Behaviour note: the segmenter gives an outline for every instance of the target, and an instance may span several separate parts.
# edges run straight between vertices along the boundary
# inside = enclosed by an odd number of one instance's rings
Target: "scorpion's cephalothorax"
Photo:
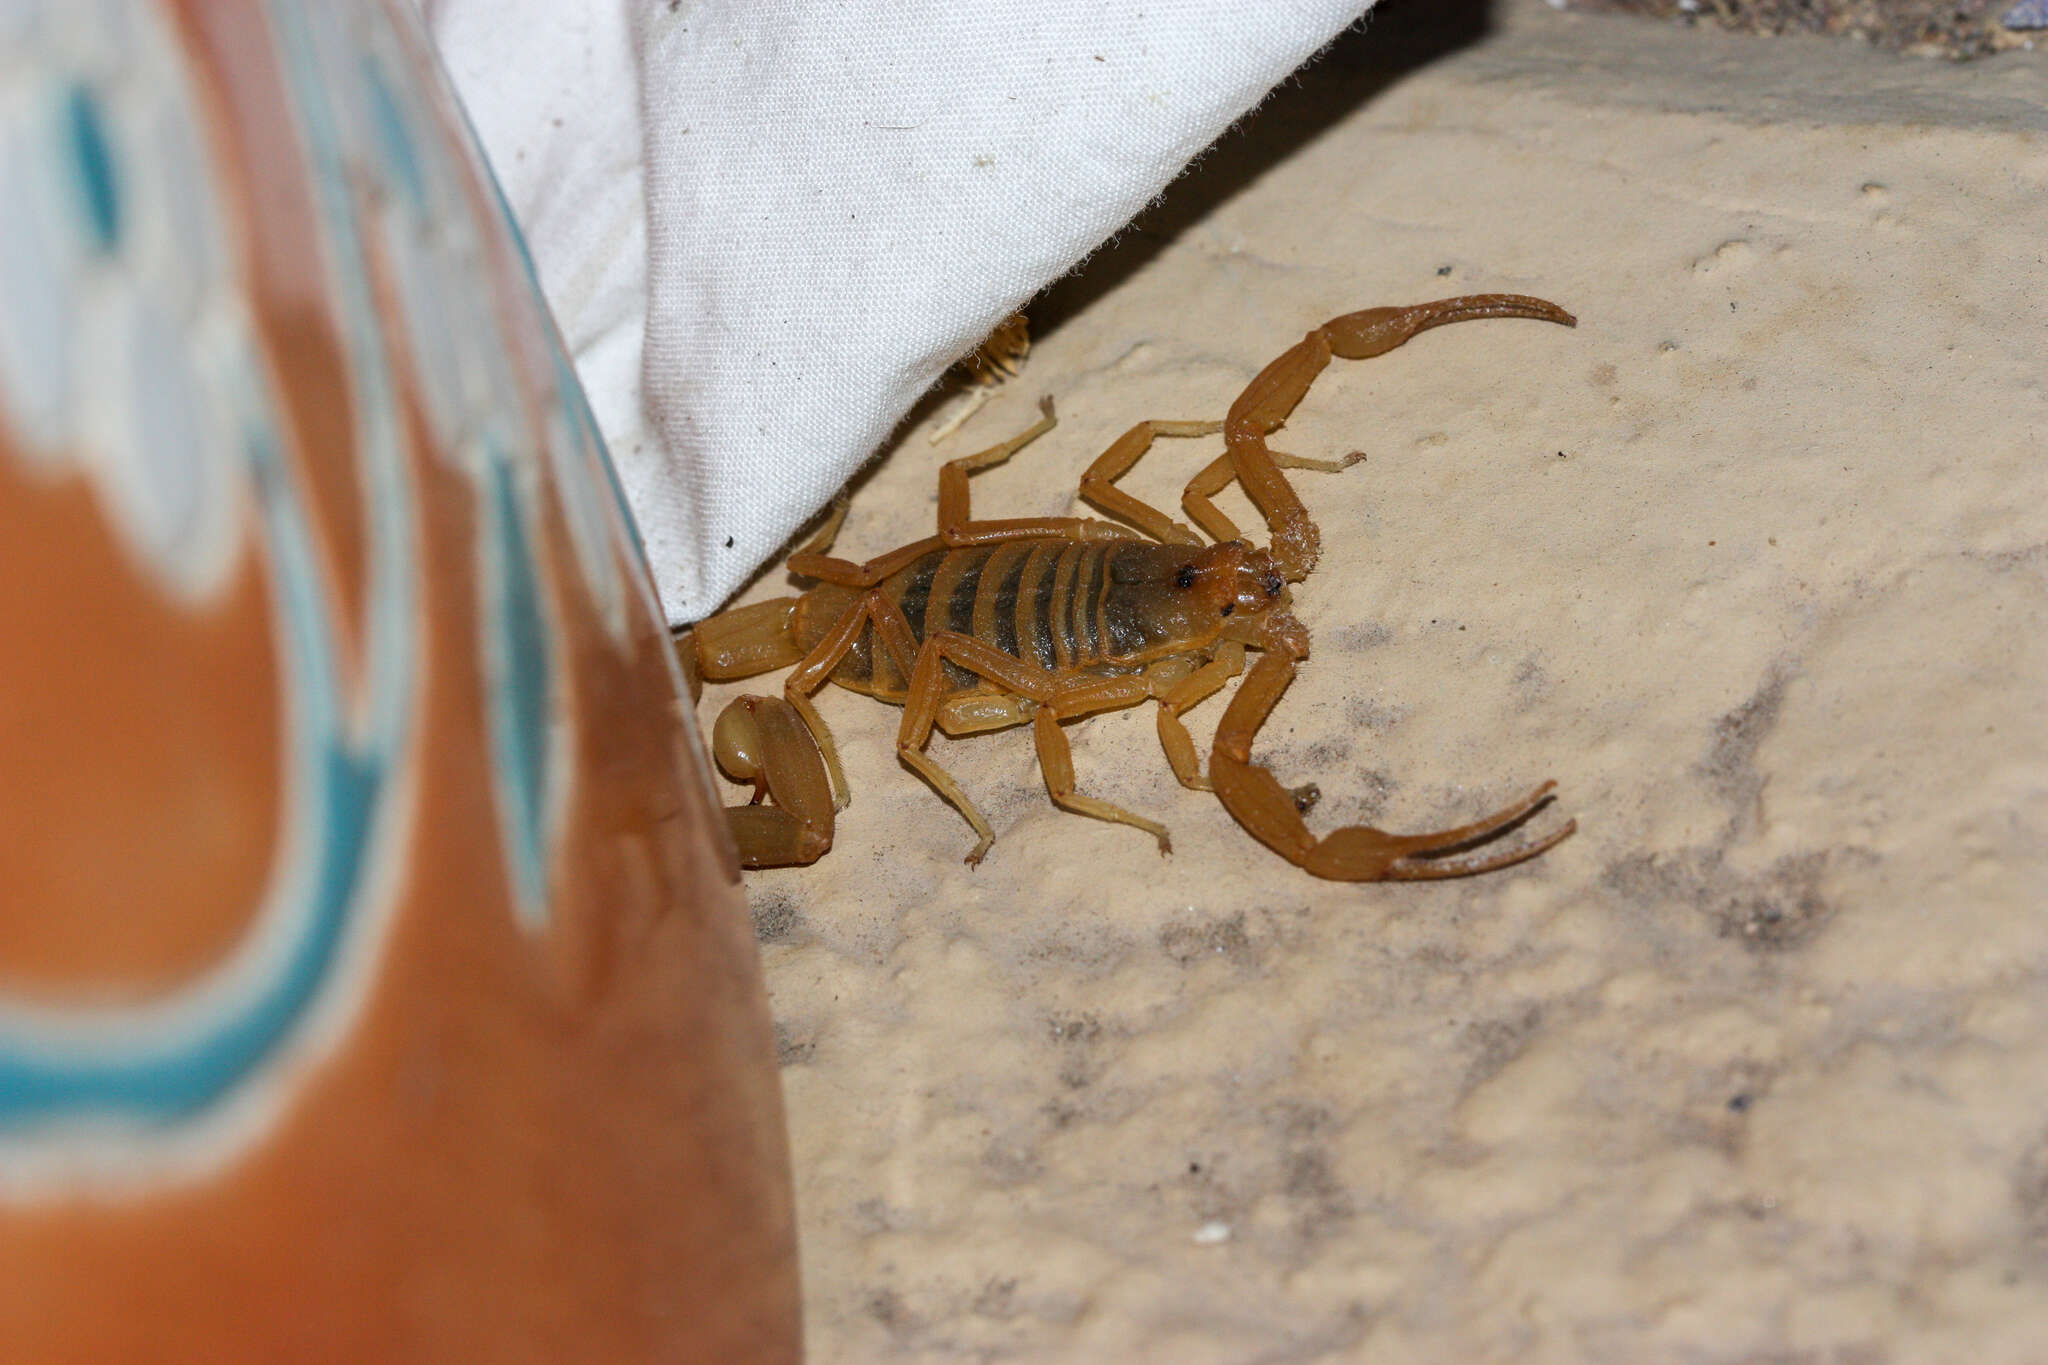
[[[1223,637],[1250,639],[1258,622],[1272,610],[1286,607],[1289,597],[1285,580],[1267,552],[1238,540],[1205,547],[1135,543],[1114,559],[1104,603],[1104,616],[1118,623],[1120,657],[1142,660],[1209,644]]]

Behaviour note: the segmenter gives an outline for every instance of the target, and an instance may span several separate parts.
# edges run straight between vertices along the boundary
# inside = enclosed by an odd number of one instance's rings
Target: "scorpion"
[[[1320,531],[1282,470],[1338,471],[1365,456],[1309,460],[1267,446],[1331,359],[1380,356],[1433,327],[1476,319],[1528,318],[1574,327],[1577,319],[1555,304],[1525,295],[1487,294],[1351,312],[1325,323],[1264,367],[1221,421],[1142,421],[1119,438],[1083,473],[1078,495],[1117,522],[1070,516],[979,520],[970,514],[969,475],[1003,462],[1055,425],[1050,397],[1033,427],[988,449],[946,462],[938,475],[937,533],[859,564],[827,554],[846,515],[844,496],[786,568],[816,584],[804,593],[721,612],[677,638],[686,669],[707,680],[739,679],[794,665],[780,697],[744,696],[723,711],[712,731],[714,756],[727,774],[756,788],[751,804],[727,809],[744,866],[809,864],[830,848],[835,812],[850,800],[835,744],[811,697],[828,681],[903,708],[896,754],[965,817],[978,839],[965,861],[978,864],[997,837],[978,807],[926,750],[934,727],[953,737],[1030,724],[1049,797],[1063,809],[1150,832],[1164,854],[1172,847],[1165,826],[1078,790],[1064,721],[1154,700],[1162,749],[1180,785],[1213,794],[1253,837],[1314,876],[1349,881],[1438,879],[1488,873],[1535,858],[1575,832],[1575,820],[1508,848],[1491,847],[1553,800],[1554,781],[1475,822],[1408,836],[1352,825],[1316,838],[1303,819],[1320,795],[1313,783],[1289,789],[1250,757],[1254,739],[1310,652],[1309,633],[1291,611],[1291,590],[1318,562]],[[1182,508],[1211,541],[1115,485],[1161,437],[1195,437],[1222,430],[1226,450],[1185,485]],[[1244,678],[1219,721],[1206,774],[1182,716],[1242,674]],[[1268,524],[1270,547],[1252,546],[1213,499],[1234,480]]]

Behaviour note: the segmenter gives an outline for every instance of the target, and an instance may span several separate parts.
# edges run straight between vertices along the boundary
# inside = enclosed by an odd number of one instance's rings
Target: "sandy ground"
[[[1326,373],[1279,445],[1300,454],[1370,453],[1343,476],[1298,475],[1327,552],[1296,596],[1316,649],[1259,748],[1285,781],[1318,780],[1326,796],[1312,823],[1426,828],[1475,815],[1552,776],[1581,833],[1532,866],[1461,883],[1358,887],[1317,882],[1258,847],[1213,801],[1174,784],[1143,709],[1072,727],[1083,788],[1168,821],[1177,849],[1049,807],[1024,732],[934,745],[1000,832],[987,863],[966,868],[967,827],[890,755],[898,712],[840,691],[824,696],[857,792],[828,860],[750,883],[782,1044],[796,1161],[811,1349],[818,1361],[2024,1361],[2048,1358],[2048,428],[2044,54],[2014,53],[1961,69],[1825,43],[1688,33],[1528,4],[1479,41],[1391,71],[1370,33],[1277,97],[1150,217],[1045,303],[1026,374],[939,448],[935,408],[859,489],[840,551],[864,556],[930,531],[936,463],[1025,426],[1041,391],[1058,396],[1060,429],[974,487],[989,514],[1061,514],[1087,460],[1138,417],[1216,417],[1259,365],[1332,313],[1469,291],[1536,292],[1578,311],[1576,332],[1524,321],[1466,324]],[[1165,506],[1218,441],[1166,442],[1127,482]],[[1202,742],[1222,707],[1190,717]]]

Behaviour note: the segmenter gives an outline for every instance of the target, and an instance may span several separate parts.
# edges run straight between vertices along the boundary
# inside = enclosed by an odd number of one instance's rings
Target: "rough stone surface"
[[[1050,808],[1024,732],[933,744],[1001,835],[982,867],[962,867],[969,830],[890,754],[898,712],[839,691],[823,697],[857,793],[824,863],[753,880],[793,1122],[811,1350],[828,1361],[2036,1361],[2048,1332],[2048,500],[2043,498],[2048,160],[2041,55],[2015,52],[1958,69],[1798,38],[1768,43],[1525,6],[1478,39],[1390,71],[1368,32],[1273,100],[1146,220],[1043,303],[1025,374],[936,449],[937,405],[858,489],[840,550],[861,557],[930,531],[936,463],[1026,426],[1040,392],[1058,396],[1060,429],[974,486],[978,508],[1009,515],[1063,514],[1084,463],[1138,417],[1216,417],[1260,365],[1326,316],[1361,306],[1496,289],[1542,294],[1579,312],[1576,332],[1521,321],[1461,325],[1325,374],[1278,445],[1300,454],[1370,453],[1343,476],[1298,475],[1327,551],[1296,597],[1317,647],[1258,748],[1284,781],[1320,783],[1316,828],[1363,820],[1401,830],[1468,818],[1551,776],[1581,833],[1534,865],[1466,883],[1354,887],[1317,882],[1257,847],[1213,801],[1174,784],[1143,709],[1071,727],[1082,788],[1169,822],[1176,849]],[[1165,441],[1125,482],[1163,506],[1219,444]],[[1200,743],[1222,709],[1191,716]]]
[[[1963,60],[2027,43],[2026,30],[2048,26],[2028,18],[2039,0],[2024,0],[2016,6],[2009,0],[1552,0],[1556,8],[1627,12],[1686,24],[1709,23],[1731,30],[1768,36],[1823,34],[1847,37],[1893,51]]]

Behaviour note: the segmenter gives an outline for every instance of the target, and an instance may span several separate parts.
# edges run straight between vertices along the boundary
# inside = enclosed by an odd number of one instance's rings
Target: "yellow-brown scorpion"
[[[1062,721],[1155,700],[1160,743],[1181,785],[1214,793],[1232,816],[1265,845],[1316,876],[1349,881],[1436,879],[1495,871],[1540,855],[1574,832],[1575,821],[1505,850],[1484,849],[1550,801],[1552,781],[1483,820],[1405,837],[1356,825],[1316,838],[1302,819],[1318,795],[1312,785],[1288,789],[1250,758],[1253,740],[1309,651],[1309,633],[1290,612],[1289,583],[1302,581],[1318,561],[1319,531],[1282,470],[1338,471],[1362,456],[1316,461],[1272,451],[1265,438],[1281,426],[1331,359],[1379,356],[1432,327],[1476,319],[1527,318],[1574,326],[1574,316],[1548,301],[1520,295],[1478,295],[1349,313],[1323,324],[1264,368],[1219,422],[1142,421],[1109,447],[1081,477],[1079,496],[1120,522],[1071,517],[976,520],[970,513],[968,475],[1004,461],[1055,423],[1050,398],[1038,423],[1011,440],[945,464],[939,472],[937,534],[859,564],[826,555],[845,512],[845,502],[787,567],[817,584],[803,594],[722,612],[678,639],[687,664],[705,679],[738,679],[794,664],[780,698],[741,697],[714,726],[713,751],[730,776],[756,784],[754,803],[728,812],[746,866],[805,864],[825,853],[848,792],[833,740],[810,697],[828,681],[904,708],[896,752],[967,819],[979,838],[966,861],[977,864],[996,838],[977,806],[925,750],[934,727],[956,736],[1030,724],[1050,798],[1064,809],[1151,832],[1163,853],[1171,848],[1165,826],[1078,791]],[[1221,429],[1227,449],[1186,484],[1182,507],[1214,544],[1115,485],[1158,438],[1206,435]],[[1181,717],[1245,670],[1248,648],[1259,654],[1220,719],[1206,775]],[[1271,529],[1270,548],[1251,546],[1212,500],[1235,479]]]

